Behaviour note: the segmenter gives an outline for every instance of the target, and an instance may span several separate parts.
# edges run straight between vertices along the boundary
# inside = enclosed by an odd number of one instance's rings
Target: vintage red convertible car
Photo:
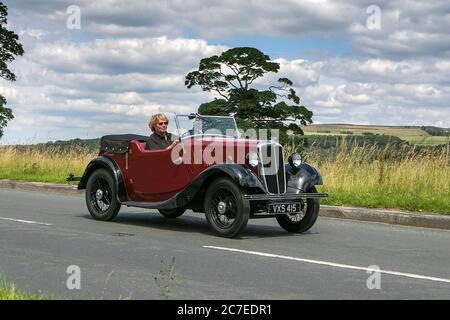
[[[82,177],[68,176],[67,181],[79,181],[78,189],[86,189],[85,197],[88,210],[95,219],[107,221],[114,219],[118,213],[122,205],[152,209],[158,209],[161,214],[168,218],[175,218],[181,215],[188,209],[198,212],[204,212],[210,229],[217,235],[227,237],[236,237],[246,226],[249,218],[275,217],[281,227],[289,232],[303,232],[311,228],[317,219],[319,211],[319,198],[329,196],[323,193],[318,193],[315,186],[323,183],[320,173],[312,166],[302,161],[298,152],[290,155],[285,165],[283,146],[274,141],[241,138],[233,117],[213,116],[206,116],[195,114],[175,114],[173,118],[180,143],[170,150],[145,150],[147,137],[139,135],[110,135],[102,137],[100,151],[97,157],[88,164]]]

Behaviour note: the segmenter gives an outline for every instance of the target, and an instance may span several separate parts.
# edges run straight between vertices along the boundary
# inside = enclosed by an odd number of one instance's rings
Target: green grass
[[[332,188],[324,187],[319,187],[320,192],[329,192],[331,197],[321,200],[322,204],[341,206],[352,206],[370,208],[378,208],[397,209],[418,212],[425,212],[441,214],[450,214],[450,201],[448,197],[444,198],[430,194],[401,193],[389,191],[385,193],[380,193],[378,190],[350,191],[337,190]]]
[[[0,300],[50,300],[55,298],[52,296],[44,295],[40,293],[29,293],[25,292],[17,291],[15,284],[7,282],[4,277],[0,277]]]

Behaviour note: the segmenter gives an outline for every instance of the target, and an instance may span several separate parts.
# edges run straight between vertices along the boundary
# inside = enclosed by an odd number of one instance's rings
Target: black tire
[[[105,169],[98,169],[92,173],[88,180],[86,188],[85,197],[87,207],[92,217],[97,220],[106,221],[113,220],[117,215],[121,207],[121,203],[117,200],[117,190],[115,182],[111,174]]]
[[[249,201],[244,199],[243,195],[245,194],[244,190],[237,186],[234,182],[227,178],[219,178],[211,184],[207,190],[204,201],[205,214],[210,230],[217,235],[230,238],[235,237],[246,227],[250,214],[250,206]]]
[[[176,218],[182,215],[186,210],[187,209],[181,208],[177,208],[175,209],[158,209],[158,210],[162,216],[163,215],[164,217],[172,219],[172,218]]]
[[[318,216],[320,206],[319,199],[307,198],[305,205],[301,213],[295,214],[293,215],[289,214],[281,215],[277,215],[276,218],[280,226],[284,229],[289,232],[296,233],[301,233],[306,231],[310,229],[314,224]],[[312,187],[307,193],[317,193],[316,187]]]

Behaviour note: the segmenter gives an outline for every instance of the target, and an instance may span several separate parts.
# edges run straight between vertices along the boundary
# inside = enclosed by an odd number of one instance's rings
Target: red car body
[[[219,137],[208,139],[200,137],[193,138],[184,140],[184,148],[191,150],[188,154],[190,161],[185,161],[179,164],[172,163],[171,154],[172,150],[145,150],[146,141],[133,140],[129,142],[128,161],[125,155],[119,154],[109,154],[106,152],[100,152],[98,156],[110,156],[118,165],[124,177],[126,189],[130,200],[140,202],[159,202],[167,200],[175,195],[183,189],[203,171],[214,164],[225,163],[227,154],[233,157],[227,161],[232,161],[236,163],[236,158],[239,150],[243,149],[247,151],[252,150],[256,150],[257,141],[244,139],[230,139]],[[206,148],[213,143],[218,145],[223,144],[224,148],[229,150],[223,152],[223,158],[221,162],[209,163],[202,161],[196,164],[195,153],[200,151],[203,154]],[[256,167],[251,170],[258,175],[258,168]]]

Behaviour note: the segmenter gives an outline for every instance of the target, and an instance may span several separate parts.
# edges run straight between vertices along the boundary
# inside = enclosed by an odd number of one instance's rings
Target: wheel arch
[[[291,167],[291,164],[286,164],[285,167],[287,182],[287,187],[292,189],[292,192],[296,192],[299,190],[306,192],[312,187],[316,185],[323,185],[323,179],[320,173],[316,168],[311,165],[307,163],[303,162],[298,168]]]
[[[123,202],[128,201],[128,197],[126,191],[124,179],[120,170],[118,166],[115,161],[107,157],[99,156],[89,162],[78,185],[78,189],[82,190],[86,189],[87,183],[89,179],[93,172],[99,169],[105,169],[111,174],[116,185],[117,195],[119,202]]]
[[[240,187],[248,191],[255,192],[255,191],[264,192],[264,187],[258,177],[249,170],[237,164],[219,164],[212,166],[202,172],[198,177],[194,179],[192,183],[181,192],[179,199],[186,202],[178,204],[193,207],[197,207],[197,211],[203,211],[203,201],[204,193],[211,184],[211,183],[219,178],[225,177],[231,180]]]

